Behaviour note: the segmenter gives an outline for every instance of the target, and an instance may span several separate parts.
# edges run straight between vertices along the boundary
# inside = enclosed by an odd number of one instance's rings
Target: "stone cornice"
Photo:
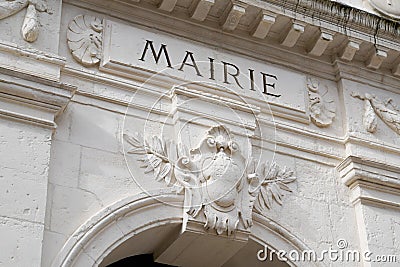
[[[400,209],[400,166],[391,165],[374,160],[353,156],[349,156],[337,166],[337,168],[344,184],[348,186],[351,192],[350,197],[350,201],[355,205],[360,204]]]
[[[400,167],[398,166],[390,165],[386,163],[359,157],[353,156],[348,156],[344,161],[339,164],[337,168],[344,183],[345,184],[350,187],[360,182],[366,182],[383,186],[387,188],[393,188],[400,189]]]
[[[397,188],[389,188],[384,186],[369,182],[364,181],[360,181],[353,184],[350,188],[351,192],[350,199],[353,204],[362,203],[360,204],[370,205],[388,208],[393,208],[400,209],[400,190]]]
[[[244,54],[282,65],[295,69],[299,67],[297,61],[302,60],[301,70],[307,72],[319,72],[321,76],[335,75],[334,65],[336,61],[347,62],[352,65],[370,70],[374,72],[391,76],[400,76],[400,48],[398,44],[400,33],[399,23],[372,13],[332,1],[322,0],[292,0],[282,1],[272,0],[260,1],[244,0],[240,1],[224,0],[217,5],[207,2],[193,0],[189,8],[176,3],[170,6],[166,3],[159,6],[146,0],[136,1],[110,1],[105,7],[102,2],[94,0],[86,0],[82,1],[68,0],[67,3],[86,8],[93,9],[93,4],[96,3],[96,11],[143,26],[153,27],[162,31],[211,45],[220,46],[222,41],[226,50]],[[236,19],[235,24],[227,26],[225,21],[231,17]],[[168,6],[168,9],[162,9],[161,6]]]
[[[265,1],[270,2],[279,7],[285,15],[294,15],[294,18],[301,20],[310,18],[314,21],[320,20],[329,22],[345,31],[350,28],[360,29],[364,32],[375,35],[376,34],[398,38],[400,35],[400,24],[397,22],[388,18],[383,17],[341,3],[325,0],[290,0],[286,1],[272,0]],[[248,0],[243,0],[246,1],[253,2]]]
[[[48,128],[56,128],[55,118],[65,107],[75,93],[75,87],[21,73],[0,68],[0,116],[15,120],[37,125]]]
[[[9,53],[16,54],[20,56],[32,58],[41,61],[64,67],[66,59],[55,54],[48,53],[34,49],[20,46],[13,43],[2,41],[0,43],[0,51],[8,52]]]
[[[0,68],[12,70],[52,81],[59,81],[60,77],[60,69],[64,67],[66,62],[66,59],[56,54],[45,52],[37,49],[31,48],[0,40]]]

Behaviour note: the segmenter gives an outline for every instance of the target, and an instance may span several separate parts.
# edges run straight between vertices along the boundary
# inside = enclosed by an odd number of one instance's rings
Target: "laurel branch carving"
[[[200,212],[204,213],[206,220],[204,227],[208,229],[215,229],[218,235],[225,232],[230,236],[237,228],[240,220],[242,220],[244,227],[248,228],[252,226],[252,214],[253,210],[260,213],[273,207],[274,202],[282,205],[285,192],[293,192],[288,185],[296,180],[293,172],[286,167],[282,168],[274,162],[270,164],[266,162],[260,165],[255,159],[246,160],[240,151],[240,146],[235,142],[231,133],[224,126],[217,126],[210,129],[198,147],[190,150],[184,144],[177,144],[172,141],[166,142],[158,136],[153,136],[148,143],[140,134],[130,135],[124,133],[124,138],[130,146],[126,153],[141,155],[138,159],[142,164],[145,173],[153,173],[154,178],[158,181],[164,181],[168,186],[172,186],[178,193],[184,193],[187,201],[185,209],[188,214],[195,218]]]

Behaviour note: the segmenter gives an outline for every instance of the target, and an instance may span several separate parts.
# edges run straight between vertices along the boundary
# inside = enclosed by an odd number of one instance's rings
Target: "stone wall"
[[[0,49],[0,109],[0,180],[3,192],[0,196],[0,233],[7,241],[0,244],[0,266],[103,266],[131,253],[154,253],[159,261],[174,264],[185,262],[184,256],[168,262],[184,239],[172,235],[183,226],[181,237],[191,231],[203,235],[197,257],[191,261],[200,263],[206,252],[205,242],[220,249],[230,229],[213,227],[207,231],[202,227],[209,218],[204,209],[212,207],[202,199],[199,215],[187,215],[188,200],[196,192],[175,174],[155,179],[153,170],[143,168],[126,136],[143,135],[145,139],[173,140],[203,153],[201,144],[207,141],[211,130],[222,125],[228,132],[230,159],[243,174],[239,178],[245,189],[235,184],[235,206],[247,197],[252,198],[250,177],[268,178],[258,185],[254,201],[229,218],[238,220],[231,245],[238,249],[249,239],[263,248],[263,241],[277,249],[314,250],[319,254],[330,248],[337,249],[342,240],[346,246],[338,249],[370,251],[375,255],[397,255],[400,262],[399,172],[399,98],[398,94],[400,53],[397,34],[383,25],[392,25],[397,16],[386,17],[391,11],[370,3],[361,7],[361,1],[351,1],[355,17],[345,25],[334,24],[336,14],[323,16],[328,7],[347,9],[338,3],[314,4],[318,18],[294,8],[293,1],[238,2],[174,1],[164,0],[160,2],[82,1],[62,1],[26,2],[0,21]],[[251,156],[271,169],[274,161],[282,173],[264,177],[260,169],[250,170]],[[325,259],[318,266],[384,266],[363,259],[358,263]],[[291,191],[269,187],[270,182],[290,172],[288,186]],[[27,39],[21,27],[38,27],[36,40]],[[376,31],[366,28],[368,18],[371,22],[380,17],[382,27]],[[220,261],[227,261],[236,251],[223,250]],[[254,227],[246,226],[246,212],[253,216]],[[240,158],[233,153],[233,141],[239,148]],[[154,238],[147,232],[133,229],[153,229]],[[146,247],[137,246],[144,240],[149,240]],[[304,264],[290,261],[291,267]],[[298,3],[300,9],[308,3]]]

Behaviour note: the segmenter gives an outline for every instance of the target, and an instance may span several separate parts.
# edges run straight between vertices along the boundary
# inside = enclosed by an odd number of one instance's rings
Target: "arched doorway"
[[[182,210],[183,196],[167,191],[159,192],[157,198],[142,194],[124,199],[106,208],[101,212],[92,217],[88,222],[81,226],[67,242],[52,265],[59,267],[84,267],[93,266],[106,267],[129,257],[146,254],[150,255],[161,246],[173,235],[180,231],[182,223]],[[274,257],[271,262],[257,260],[257,253],[266,244],[276,250],[296,250],[300,252],[308,248],[301,240],[277,224],[255,213],[253,217],[254,223],[248,243],[222,266],[228,267],[243,266],[275,266],[280,267],[297,265],[292,262],[280,262]]]
[[[268,259],[264,261],[257,260],[257,253],[260,248],[260,244],[252,240],[250,240],[247,246],[240,250],[238,253],[221,267],[237,267],[250,266],[255,267],[259,266],[268,267],[286,267],[290,266],[290,265],[277,259],[276,254],[273,254],[272,261]],[[107,265],[100,265],[106,267],[130,267],[134,266],[153,267],[176,267],[174,266],[155,262],[154,258],[152,254],[139,254],[141,255],[129,256]],[[104,261],[108,261],[107,257]]]

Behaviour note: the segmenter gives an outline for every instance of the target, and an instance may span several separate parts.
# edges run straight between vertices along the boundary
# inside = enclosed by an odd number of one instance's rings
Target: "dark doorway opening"
[[[153,255],[151,254],[141,254],[143,255],[138,255],[125,258],[106,266],[107,267],[175,267],[173,266],[154,262]]]

